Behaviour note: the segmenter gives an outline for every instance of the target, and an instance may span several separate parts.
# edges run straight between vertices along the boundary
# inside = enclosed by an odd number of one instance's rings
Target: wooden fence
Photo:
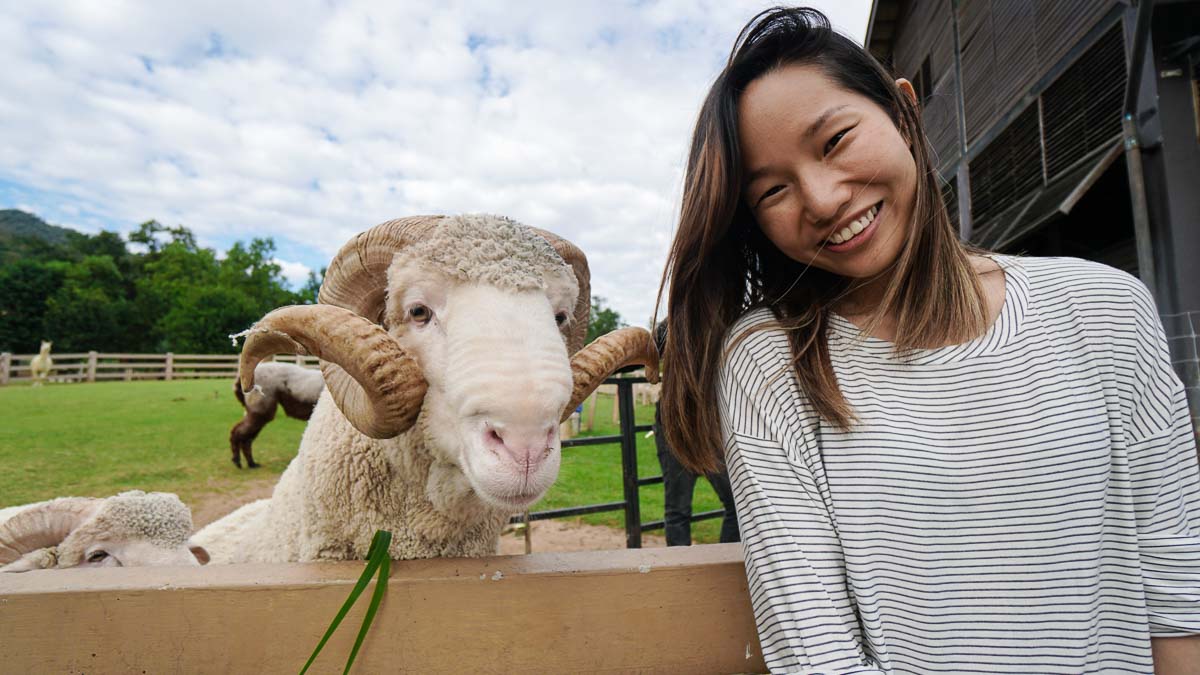
[[[479,558],[394,561],[386,594],[355,663],[355,673],[579,673],[765,673],[739,543],[700,546]],[[0,645],[4,645],[4,673],[297,673],[362,571],[362,562],[269,565],[217,565],[194,568],[111,568],[0,574]],[[362,597],[314,664],[314,673],[340,673],[368,602]]]
[[[91,351],[84,353],[51,353],[53,364],[47,381],[54,383],[89,382],[112,380],[128,381],[150,379],[165,380],[199,378],[234,378],[237,373],[239,355],[185,354],[165,353],[161,354],[107,353]],[[37,354],[13,354],[0,352],[0,386],[30,381],[30,362]],[[307,367],[317,367],[316,356],[278,356],[276,360],[298,363]]]

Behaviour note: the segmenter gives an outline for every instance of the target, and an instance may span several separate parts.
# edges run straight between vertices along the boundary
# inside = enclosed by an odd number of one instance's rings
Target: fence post
[[[588,431],[592,431],[594,427],[595,415],[599,394],[594,390],[585,403],[585,409],[587,417],[586,425],[584,426],[584,430]]]
[[[86,378],[87,382],[95,382],[97,366],[98,354],[96,351],[88,351],[87,372]]]
[[[165,380],[169,381],[173,379],[173,373],[174,357],[173,352],[166,352],[165,371],[165,375],[164,373]]]
[[[9,381],[9,373],[11,366],[12,356],[9,352],[0,353],[0,386],[6,386]]]
[[[641,548],[642,540],[638,486],[637,447],[635,427],[636,423],[632,382],[623,379],[617,383],[617,394],[614,407],[620,406],[620,426],[621,448],[627,548]]]

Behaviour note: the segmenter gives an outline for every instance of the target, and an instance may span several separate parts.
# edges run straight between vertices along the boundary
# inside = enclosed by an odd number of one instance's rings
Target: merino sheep
[[[33,357],[30,362],[30,371],[32,382],[32,386],[36,387],[41,386],[46,382],[52,369],[53,361],[50,355],[52,343],[47,341],[41,341],[39,354]]]
[[[147,493],[135,490],[102,499],[67,497],[0,510],[0,572],[21,572],[38,569],[80,567],[195,565],[207,563],[210,557],[204,547],[188,542],[192,527],[191,511],[173,493]]]
[[[308,420],[324,387],[324,380],[320,371],[285,363],[265,362],[256,366],[254,380],[261,389],[261,396],[252,397],[252,403],[247,403],[239,381],[234,382],[234,393],[245,412],[243,418],[230,429],[230,441],[232,461],[238,468],[242,467],[240,455],[244,455],[249,469],[261,466],[253,458],[252,443],[263,427],[275,417],[277,407],[281,406],[288,417],[303,420]]]
[[[239,375],[248,400],[257,394],[255,364],[278,352],[318,356],[327,385],[306,428],[298,454],[278,481],[271,498],[248,504],[200,531],[194,539],[209,549],[214,563],[364,559],[376,529],[394,533],[389,553],[395,559],[494,555],[504,523],[542,497],[557,476],[560,459],[559,423],[610,373],[633,362],[646,365],[651,377],[657,376],[657,353],[647,330],[623,328],[584,347],[589,311],[589,277],[585,255],[570,242],[499,216],[418,217],[389,221],[359,235],[341,249],[330,264],[316,305],[283,307],[268,314],[247,331]]]

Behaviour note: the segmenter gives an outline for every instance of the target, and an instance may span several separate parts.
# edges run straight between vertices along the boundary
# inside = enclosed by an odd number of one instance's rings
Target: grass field
[[[232,384],[223,380],[185,380],[55,385],[43,387],[13,386],[0,388],[0,507],[62,496],[101,496],[133,488],[176,492],[186,503],[207,494],[236,492],[253,480],[280,474],[294,456],[305,423],[285,418],[281,412],[255,441],[255,458],[264,466],[256,470],[239,470],[229,461],[228,430],[242,413],[231,391]],[[535,510],[621,500],[622,486],[619,446],[614,444],[565,449],[559,480]],[[645,477],[660,474],[653,439],[638,435],[639,475]],[[662,485],[641,488],[642,521],[662,519]],[[618,433],[611,421],[612,396],[600,396],[594,435]],[[705,480],[697,483],[694,507],[697,512],[720,508],[720,503]],[[694,525],[693,535],[696,542],[716,542],[720,520],[710,520]],[[623,527],[622,511],[584,516],[583,522]],[[638,424],[652,422],[653,407],[638,407]]]

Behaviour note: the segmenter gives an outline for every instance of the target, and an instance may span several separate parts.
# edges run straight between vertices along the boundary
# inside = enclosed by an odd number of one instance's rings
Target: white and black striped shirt
[[[1006,299],[998,319],[984,336],[962,345],[917,352],[903,361],[894,358],[890,342],[863,337],[851,323],[835,315],[828,336],[837,382],[860,419],[847,433],[822,422],[791,375],[788,340],[778,328],[753,332],[730,351],[721,369],[720,396],[728,465],[738,509],[751,595],[765,660],[773,672],[840,673],[1038,673],[1153,672],[1149,637],[1200,634],[1200,491],[1195,440],[1182,387],[1169,362],[1163,331],[1150,296],[1135,278],[1102,265],[1074,259],[995,257],[1006,271]],[[730,336],[773,320],[767,309],[743,316]]]

